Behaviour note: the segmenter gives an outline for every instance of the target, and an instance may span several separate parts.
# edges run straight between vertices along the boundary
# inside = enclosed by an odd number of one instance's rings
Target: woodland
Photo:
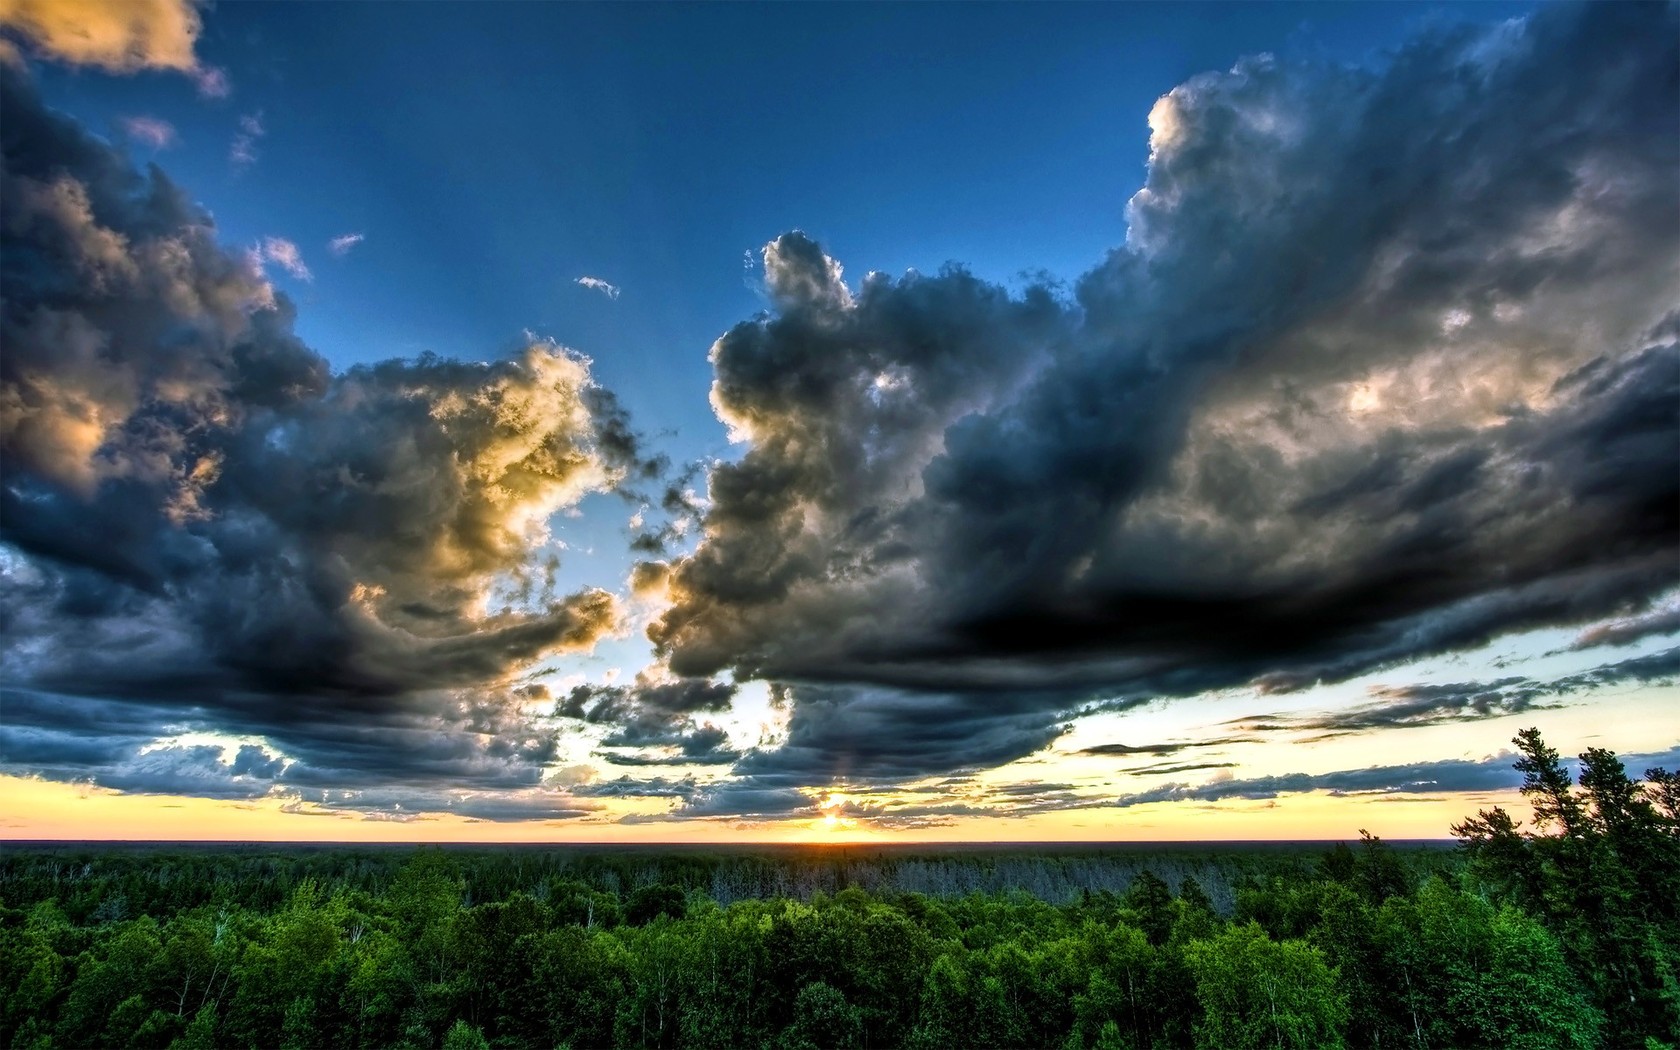
[[[1680,1039],[1680,775],[1656,768],[1634,779],[1611,751],[1586,750],[1575,775],[1533,729],[1516,738],[1530,821],[1494,807],[1453,826],[1457,846],[1358,841],[1280,846],[963,848],[807,847],[778,849],[440,848],[10,844],[0,854],[0,1047],[243,1047],[586,1048],[1129,1048],[1673,1048]]]

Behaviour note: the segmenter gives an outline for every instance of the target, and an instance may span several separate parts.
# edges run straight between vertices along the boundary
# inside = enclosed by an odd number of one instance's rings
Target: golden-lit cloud
[[[147,69],[164,69],[192,73],[200,68],[193,51],[202,26],[198,6],[193,0],[0,0],[0,26],[19,34],[41,55],[66,63],[90,66],[114,73],[132,73]]]

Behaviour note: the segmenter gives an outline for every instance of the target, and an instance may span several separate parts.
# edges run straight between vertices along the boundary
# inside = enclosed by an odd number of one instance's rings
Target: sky
[[[1607,746],[1639,772],[1680,764],[1680,22],[1674,5],[824,5],[0,3],[0,837],[452,841],[973,841],[1434,838],[1482,807],[1521,807],[1510,738],[1532,725],[1564,754]]]

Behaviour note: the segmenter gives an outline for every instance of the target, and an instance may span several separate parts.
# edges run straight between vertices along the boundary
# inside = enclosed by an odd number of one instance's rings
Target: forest
[[[871,847],[747,850],[9,845],[0,856],[0,1045],[11,1047],[353,1047],[665,1047],[794,1049],[898,1047],[1199,1048],[1672,1048],[1680,1038],[1680,775],[1656,768],[1635,780],[1611,751],[1582,753],[1577,778],[1534,729],[1516,738],[1531,827],[1496,807],[1453,826],[1457,848],[1386,843],[1367,834],[1351,844],[1263,848],[882,850]]]

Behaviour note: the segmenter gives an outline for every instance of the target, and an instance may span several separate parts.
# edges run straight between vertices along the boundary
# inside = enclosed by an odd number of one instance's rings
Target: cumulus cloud
[[[903,776],[1019,756],[1054,739],[1062,720],[1086,706],[1243,685],[1284,692],[1478,644],[1512,631],[1638,614],[1680,580],[1679,318],[1672,293],[1680,274],[1677,10],[1661,6],[1552,7],[1494,29],[1439,25],[1419,33],[1378,70],[1254,58],[1175,87],[1155,108],[1147,182],[1128,204],[1129,237],[1062,300],[1045,287],[1012,294],[958,269],[846,283],[841,265],[804,234],[784,234],[761,253],[770,313],[732,328],[713,345],[713,406],[744,454],[711,470],[700,545],[667,573],[672,605],[648,632],[674,673],[781,682],[793,706],[787,747],[744,757],[738,770],[814,783],[856,764]]]
[[[660,561],[636,562],[632,567],[630,585],[632,593],[640,597],[663,594],[669,575],[669,564]]]
[[[154,150],[160,150],[175,145],[178,140],[176,129],[169,122],[149,116],[136,116],[121,119],[120,125],[125,135],[131,140],[149,147]]]
[[[191,0],[125,0],[121,4],[102,3],[97,0],[0,0],[0,27],[20,36],[43,56],[70,64],[92,66],[113,73],[132,73],[147,69],[165,69],[193,73],[200,69],[193,50],[201,28],[198,5]]]
[[[350,233],[332,238],[327,245],[330,253],[336,257],[342,257],[346,255],[366,238],[360,233]]]
[[[602,279],[591,276],[583,276],[576,279],[574,283],[589,289],[600,292],[610,299],[617,299],[620,294],[620,288]]]
[[[154,168],[142,174],[121,154],[45,107],[18,71],[0,65],[7,133],[0,175],[0,284],[0,460],[0,683],[6,687],[6,768],[120,786],[169,785],[228,797],[264,783],[279,789],[463,792],[533,789],[557,754],[559,723],[530,714],[516,683],[541,659],[590,647],[622,621],[617,601],[604,590],[560,591],[549,516],[647,471],[622,414],[595,388],[586,359],[538,340],[507,360],[473,364],[430,357],[365,365],[337,375],[292,333],[292,306],[246,254],[221,249],[209,217]],[[200,750],[148,750],[151,741],[189,731],[267,740],[285,770],[237,760],[220,772]],[[277,241],[265,241],[263,258],[303,265]]]

